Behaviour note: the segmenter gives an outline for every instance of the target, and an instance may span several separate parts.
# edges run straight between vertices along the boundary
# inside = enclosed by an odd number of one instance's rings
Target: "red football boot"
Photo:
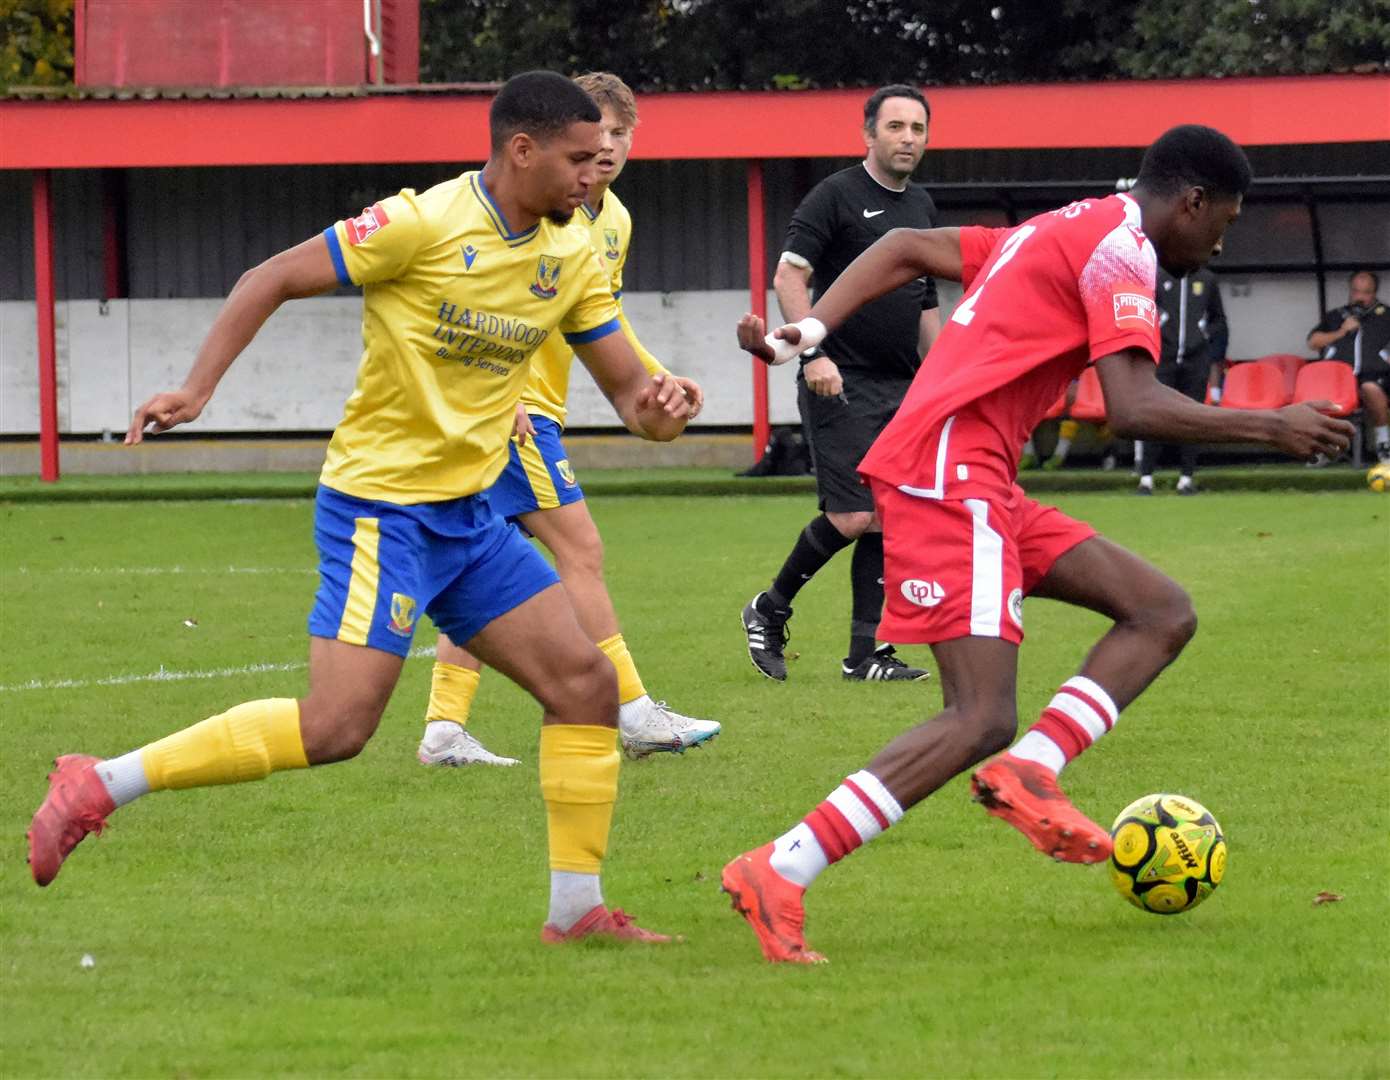
[[[746,920],[756,935],[763,954],[768,961],[813,964],[828,962],[824,956],[807,948],[804,938],[804,888],[784,878],[771,867],[772,842],[736,857],[724,867],[721,878],[722,890],[730,896],[733,909]]]
[[[56,770],[48,775],[49,789],[43,802],[34,815],[26,837],[28,841],[28,860],[34,879],[39,886],[46,886],[56,877],[66,857],[87,834],[93,832],[100,834],[106,826],[105,818],[116,808],[94,768],[101,759],[88,755],[63,755],[55,760]]]
[[[558,944],[593,937],[606,938],[619,941],[649,944],[664,944],[682,941],[683,937],[661,934],[647,930],[637,925],[633,919],[620,909],[610,910],[598,904],[582,917],[568,930],[562,930],[550,923],[544,925],[541,932],[541,940],[548,944]]]
[[[1002,819],[1023,833],[1038,850],[1060,861],[1080,863],[1098,863],[1110,858],[1113,844],[1107,831],[1081,813],[1058,787],[1055,776],[1047,769],[1034,762],[1014,757],[1006,753],[987,763],[972,775],[972,789],[975,798],[992,815]]]

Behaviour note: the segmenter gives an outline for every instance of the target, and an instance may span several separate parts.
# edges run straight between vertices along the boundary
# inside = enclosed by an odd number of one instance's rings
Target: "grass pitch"
[[[537,708],[496,674],[485,677],[471,729],[492,749],[524,758],[517,770],[427,771],[414,761],[431,661],[412,659],[376,737],[358,761],[238,787],[155,795],[117,813],[107,836],[85,840],[51,888],[36,890],[23,863],[23,834],[55,752],[119,753],[248,698],[295,695],[303,688],[304,624],[315,584],[309,502],[1,504],[0,821],[8,857],[0,876],[0,1073],[6,1076],[1134,1076],[1386,1076],[1387,1053],[1390,739],[1390,501],[1347,495],[1061,496],[1056,502],[1167,569],[1192,591],[1202,624],[1189,650],[1064,779],[1080,806],[1103,821],[1147,791],[1186,792],[1216,813],[1232,845],[1226,882],[1200,910],[1168,919],[1136,912],[1112,891],[1104,869],[1050,864],[972,804],[959,779],[818,882],[809,896],[809,938],[833,963],[814,969],[769,968],[716,889],[723,862],[788,827],[892,736],[940,706],[936,687],[846,685],[837,674],[848,625],[848,555],[843,555],[797,598],[789,683],[764,682],[746,660],[736,615],[769,578],[813,508],[806,496],[594,498],[616,604],[648,689],[681,710],[722,720],[725,734],[701,752],[626,765],[605,882],[608,900],[689,941],[671,949],[543,948],[536,939],[545,908],[544,816],[535,779]],[[1034,715],[1104,627],[1099,617],[1033,600],[1021,662],[1020,716]],[[1345,899],[1314,907],[1324,889]]]

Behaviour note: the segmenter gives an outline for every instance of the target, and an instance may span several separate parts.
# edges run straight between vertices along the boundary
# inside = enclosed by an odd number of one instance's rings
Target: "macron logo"
[[[887,211],[881,210],[871,211],[867,209],[862,210],[863,217],[867,219],[875,217]]]
[[[918,579],[908,579],[901,584],[900,590],[905,599],[915,605],[928,608],[935,606],[944,599],[945,592],[938,582]]]

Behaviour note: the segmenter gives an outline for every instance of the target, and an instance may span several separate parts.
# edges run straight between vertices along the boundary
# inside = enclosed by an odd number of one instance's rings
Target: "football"
[[[1367,484],[1371,491],[1383,493],[1390,490],[1390,463],[1381,462],[1372,466],[1368,471],[1366,477]]]
[[[1221,882],[1226,866],[1228,845],[1214,816],[1200,804],[1184,796],[1171,794],[1150,794],[1135,801],[1120,812],[1112,827],[1113,853],[1109,867],[1115,888],[1134,906],[1151,913],[1169,915],[1187,911],[1203,902]]]

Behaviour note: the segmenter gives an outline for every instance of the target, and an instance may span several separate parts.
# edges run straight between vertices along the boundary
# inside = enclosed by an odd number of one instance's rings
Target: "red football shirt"
[[[1046,412],[1092,361],[1127,348],[1142,348],[1157,362],[1160,349],[1155,290],[1156,255],[1141,229],[1139,206],[1126,195],[1080,201],[1037,216],[1012,229],[961,228],[960,237],[965,292],[919,370],[899,410],[859,465],[859,473],[893,484],[909,494],[950,499],[1002,496],[1014,485],[1021,449]]]

